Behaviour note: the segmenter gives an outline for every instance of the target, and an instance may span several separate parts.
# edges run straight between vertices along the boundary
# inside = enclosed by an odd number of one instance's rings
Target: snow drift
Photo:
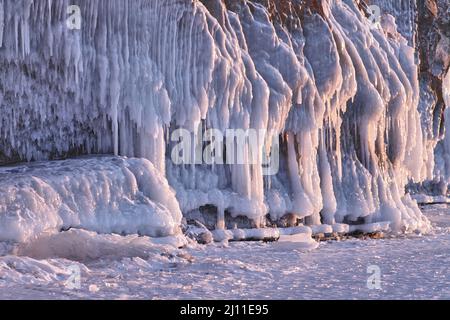
[[[65,162],[56,169],[65,171],[54,179],[45,178],[55,169],[37,170],[21,180],[3,169],[0,184],[0,239],[25,239],[39,231],[77,226],[96,231],[158,235],[172,234],[181,219],[180,210],[187,216],[208,207],[217,215],[217,227],[231,227],[238,218],[247,217],[255,227],[263,227],[289,216],[294,224],[367,224],[389,222],[392,231],[427,231],[429,223],[403,188],[408,181],[421,181],[426,178],[429,155],[419,113],[419,82],[414,50],[397,30],[392,16],[385,16],[381,27],[372,25],[353,0],[299,1],[270,1],[98,0],[0,1],[0,11],[4,21],[0,26],[0,62],[2,69],[0,92],[0,161],[57,159],[82,154],[110,154],[143,158],[148,160],[107,160],[103,162]],[[178,128],[187,129],[195,136],[200,129],[265,129],[280,140],[280,170],[276,175],[264,177],[261,164],[221,165],[175,165],[170,157],[173,146],[171,133]],[[82,30],[69,30],[66,25],[68,4],[81,6]],[[262,144],[257,146],[261,154],[267,151]],[[21,199],[14,195],[27,192]]]
[[[104,233],[131,234],[140,234],[155,237],[161,237],[178,234],[182,216],[173,191],[165,180],[148,160],[100,157],[102,158],[69,160],[58,162],[46,162],[11,168],[0,168],[0,241],[26,242],[44,234],[51,235],[70,228],[79,228]]]

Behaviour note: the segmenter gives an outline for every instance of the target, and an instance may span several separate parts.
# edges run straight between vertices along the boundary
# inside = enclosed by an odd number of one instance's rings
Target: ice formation
[[[416,60],[419,64],[419,78],[420,92],[419,111],[421,115],[422,130],[425,140],[424,149],[425,147],[424,160],[426,164],[426,176],[425,181],[418,183],[410,183],[407,188],[413,192],[415,197],[423,200],[425,194],[431,195],[431,201],[445,201],[449,190],[450,174],[448,167],[449,150],[447,146],[448,124],[448,103],[445,103],[445,93],[448,88],[448,83],[444,80],[450,66],[450,3],[445,0],[426,0],[422,1],[408,0],[391,1],[381,0],[371,0],[370,2],[379,5],[383,11],[388,12],[394,16],[397,23],[399,32],[407,38],[410,45],[416,48]]]
[[[128,159],[102,157],[90,159],[81,159],[47,163],[39,163],[10,168],[0,168],[0,241],[28,242],[43,234],[51,235],[72,228],[91,230],[101,233],[138,234],[156,237],[175,235],[180,232],[181,212],[172,190],[165,179],[149,160],[141,159]]]
[[[392,231],[427,231],[429,224],[403,187],[410,181],[422,181],[430,176],[429,164],[432,154],[423,131],[419,109],[419,79],[412,37],[406,38],[398,32],[393,16],[385,16],[380,27],[372,26],[355,0],[296,1],[146,0],[80,0],[16,1],[0,0],[0,63],[2,67],[0,90],[0,162],[58,159],[81,154],[110,154],[147,159],[72,160],[70,168],[63,165],[32,172],[33,178],[26,179],[5,169],[0,174],[0,239],[23,240],[47,229],[82,227],[93,231],[155,235],[174,234],[183,214],[188,216],[209,207],[217,216],[218,229],[229,227],[229,219],[247,217],[255,227],[263,227],[288,216],[312,226],[345,224],[374,226],[388,222]],[[261,164],[219,165],[176,165],[171,161],[172,133],[179,128],[187,129],[195,136],[205,129],[265,129],[280,140],[280,170],[276,175],[264,177]],[[69,4],[80,5],[82,21],[81,30],[69,30],[66,25]],[[266,150],[261,142],[257,147],[262,155]],[[248,144],[243,147],[250,154]]]

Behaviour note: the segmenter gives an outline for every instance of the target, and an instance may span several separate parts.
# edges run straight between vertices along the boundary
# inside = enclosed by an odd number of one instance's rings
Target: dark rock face
[[[442,94],[442,81],[447,72],[450,62],[450,20],[449,16],[450,8],[449,2],[445,0],[428,0],[424,1],[419,1],[418,5],[417,24],[417,40],[418,38],[417,48],[420,58],[420,74],[422,86],[430,88],[434,95],[434,108],[433,117],[434,121],[433,132],[433,137],[441,137],[443,133],[443,114],[445,106]]]

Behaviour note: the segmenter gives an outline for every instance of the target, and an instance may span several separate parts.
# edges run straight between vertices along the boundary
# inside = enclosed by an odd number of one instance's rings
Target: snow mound
[[[319,245],[319,243],[313,240],[310,235],[302,233],[292,235],[282,235],[277,243],[274,244],[273,247],[274,250],[298,250],[303,251],[316,249]]]
[[[99,234],[90,231],[73,229],[68,231],[52,235],[43,235],[34,242],[19,245],[16,250],[15,254],[19,256],[25,256],[37,259],[63,258],[73,261],[85,262],[109,259],[119,260],[125,258],[129,258],[138,257],[147,260],[156,255],[167,254],[186,244],[185,238],[180,235],[161,238],[150,238],[145,236],[131,235],[127,236]]]
[[[79,228],[102,233],[137,234],[159,237],[180,234],[181,213],[173,191],[169,186],[165,178],[154,167],[150,161],[143,159],[130,159],[115,157],[98,157],[61,161],[37,163],[10,168],[0,168],[0,241],[8,241],[25,242],[35,238],[44,233],[52,234],[72,228]]]

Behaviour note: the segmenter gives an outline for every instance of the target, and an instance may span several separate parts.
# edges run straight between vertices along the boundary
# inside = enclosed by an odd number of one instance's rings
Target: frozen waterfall
[[[0,240],[23,241],[48,230],[76,227],[99,232],[140,233],[152,236],[164,236],[178,233],[182,213],[187,217],[209,210],[217,216],[217,228],[230,228],[246,219],[252,227],[270,226],[287,217],[305,225],[368,224],[388,221],[393,232],[427,231],[431,226],[404,188],[409,181],[419,182],[427,178],[431,157],[420,119],[418,68],[412,41],[398,32],[392,15],[383,17],[381,26],[373,26],[354,0],[293,1],[151,0],[18,0],[0,0],[0,163],[49,160],[96,154],[106,154],[133,158],[109,157],[65,161],[61,164],[49,162],[45,170],[3,169],[0,173]],[[279,142],[280,168],[276,175],[264,176],[262,165],[253,163],[216,165],[212,164],[175,164],[171,158],[174,131],[183,128],[195,136],[209,129],[264,129]],[[69,5],[77,5],[81,10],[81,29],[70,30],[66,25]],[[267,152],[262,143],[257,143],[258,157]],[[252,146],[247,143],[242,147],[250,155]]]

